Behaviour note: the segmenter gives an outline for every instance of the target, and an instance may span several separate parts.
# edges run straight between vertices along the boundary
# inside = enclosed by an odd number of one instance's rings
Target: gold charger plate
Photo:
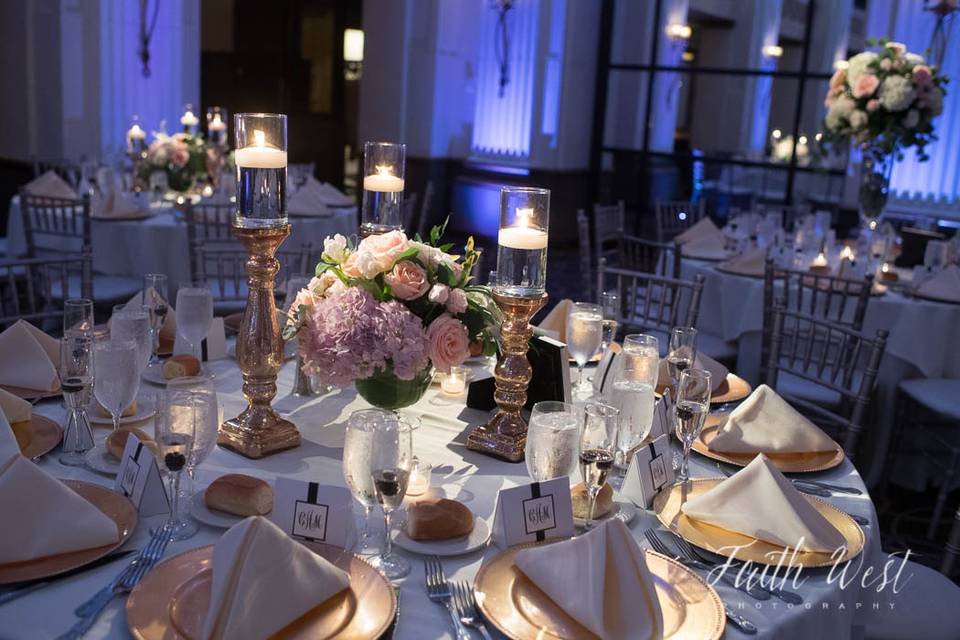
[[[834,442],[835,449],[831,451],[802,453],[769,453],[765,454],[782,473],[802,473],[824,471],[835,467],[842,463],[845,457],[844,451],[838,443]],[[743,467],[750,463],[759,453],[727,453],[714,451],[709,448],[709,444],[716,436],[729,414],[725,413],[710,414],[700,435],[693,443],[692,449],[703,456],[716,460],[738,466]]]
[[[20,446],[21,454],[27,458],[34,458],[50,452],[60,443],[64,432],[59,425],[48,417],[33,414],[30,421],[17,422],[11,425]]]
[[[104,556],[123,545],[135,530],[138,520],[136,508],[129,499],[101,485],[78,480],[62,480],[63,484],[97,507],[117,525],[120,539],[114,544],[15,563],[0,564],[0,584],[4,584],[49,577],[83,566]]]
[[[559,639],[568,640],[593,639],[597,637],[570,617],[514,565],[514,557],[521,549],[538,545],[534,543],[512,547],[485,561],[477,574],[475,588],[477,602],[486,619],[502,633],[513,640],[540,640]],[[723,605],[716,591],[692,571],[671,559],[651,551],[645,551],[648,566],[654,576],[657,593],[661,606],[665,629],[664,638],[717,640],[723,635],[725,620]]]
[[[54,397],[61,395],[61,390],[59,380],[54,390],[42,390],[32,389],[8,385],[0,385],[0,388],[22,399],[30,401]]]
[[[711,404],[720,404],[738,401],[743,399],[749,396],[753,389],[749,382],[733,373],[728,372],[726,379],[720,385],[716,390],[711,393]],[[656,391],[656,395],[662,395],[664,391],[669,388],[672,390],[672,385],[669,380],[662,382],[658,381],[658,385]]]
[[[721,264],[718,264],[713,268],[717,271],[725,274],[743,277],[747,278],[760,279],[764,278],[764,272],[756,273],[747,273],[729,269]]]
[[[653,509],[660,521],[692,544],[711,552],[725,556],[724,547],[739,546],[736,559],[774,566],[783,561],[785,552],[793,565],[808,568],[832,566],[854,558],[862,552],[865,542],[863,530],[850,516],[827,502],[813,496],[803,495],[805,499],[839,531],[846,541],[846,551],[838,561],[831,553],[799,551],[792,557],[793,550],[687,517],[680,509],[682,503],[704,493],[726,479],[724,478],[699,478],[682,484],[675,484],[658,495],[654,500]]]
[[[127,624],[131,633],[136,640],[172,640],[199,638],[209,605],[212,582],[213,544],[191,550],[163,561],[152,569],[132,591],[126,603]],[[273,637],[280,638],[347,640],[377,638],[388,628],[394,617],[397,605],[394,590],[381,574],[351,553],[334,547],[316,544],[305,544],[310,548],[350,574],[352,586],[290,624]]]

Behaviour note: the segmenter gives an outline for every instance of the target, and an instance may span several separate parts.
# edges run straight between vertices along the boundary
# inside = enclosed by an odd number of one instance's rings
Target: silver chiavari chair
[[[232,222],[236,209],[236,205],[231,203],[202,203],[193,205],[188,205],[184,211],[184,215],[186,219],[191,260],[190,266],[192,279],[197,280],[201,269],[197,252],[204,248],[213,249],[228,249],[241,250],[241,245],[232,233]]]
[[[625,232],[625,205],[622,200],[613,205],[605,205],[595,204],[593,208],[593,223],[591,232],[591,222],[584,209],[578,209],[577,213],[579,257],[582,277],[587,299],[597,299],[601,291],[593,291],[596,280],[596,261],[602,258],[612,260],[618,258],[620,242]]]
[[[89,249],[84,249],[80,255],[56,258],[28,258],[0,261],[0,331],[20,319],[33,323],[42,328],[59,329],[63,311],[63,300],[72,297],[93,298],[92,258]]]
[[[92,238],[89,194],[77,199],[68,199],[34,195],[21,188],[20,192],[20,204],[27,250],[26,257],[35,258],[49,256],[59,256],[66,252],[78,253],[85,247],[91,245]]]
[[[201,245],[196,248],[196,262],[198,271],[193,276],[194,281],[207,283],[212,291],[215,313],[228,313],[244,309],[249,291],[246,268],[246,263],[249,258],[247,251],[238,244],[235,248],[229,248]],[[286,293],[286,282],[292,276],[313,275],[308,271],[312,245],[306,242],[298,249],[278,250],[275,256],[279,264],[278,272],[274,280],[275,297],[280,301]]]
[[[681,253],[678,246],[673,243],[663,243],[627,235],[623,235],[618,244],[618,266],[635,271],[641,271],[672,278],[680,278],[681,268]]]
[[[880,364],[885,350],[888,331],[879,329],[872,338],[852,328],[809,315],[788,310],[780,303],[773,307],[771,341],[765,382],[823,428],[835,430],[841,439],[847,456],[853,461],[858,439],[863,429]],[[827,408],[819,404],[784,391],[778,383],[781,374],[789,374],[840,396],[838,408]]]
[[[705,215],[705,203],[702,199],[696,202],[676,201],[656,201],[655,212],[657,240],[661,242],[665,242],[699,222]]]
[[[34,178],[39,177],[48,171],[52,171],[62,178],[70,187],[76,188],[81,179],[82,173],[82,169],[79,164],[70,160],[58,158],[56,159],[41,159],[34,157],[32,161]]]

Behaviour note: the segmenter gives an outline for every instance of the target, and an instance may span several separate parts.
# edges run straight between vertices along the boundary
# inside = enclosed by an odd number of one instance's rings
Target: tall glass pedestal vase
[[[872,231],[877,228],[879,219],[887,203],[891,173],[894,163],[894,154],[888,154],[884,155],[868,149],[864,149],[861,167],[861,177],[859,189],[859,205],[861,221],[861,225],[864,230]]]

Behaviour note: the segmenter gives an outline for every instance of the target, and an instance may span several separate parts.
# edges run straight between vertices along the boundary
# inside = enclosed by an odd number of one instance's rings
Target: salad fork
[[[452,582],[455,605],[459,616],[462,623],[479,631],[485,640],[492,640],[492,639],[477,611],[474,593],[472,588],[468,586],[464,581]]]

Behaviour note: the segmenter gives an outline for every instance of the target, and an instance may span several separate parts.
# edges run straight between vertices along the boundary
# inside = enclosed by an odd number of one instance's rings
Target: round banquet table
[[[96,274],[139,277],[144,273],[167,273],[172,286],[190,279],[189,243],[186,221],[175,216],[171,207],[165,206],[155,210],[157,215],[141,220],[125,220],[93,219],[91,226],[93,253],[93,267]],[[330,209],[331,214],[327,216],[291,217],[292,232],[281,247],[287,250],[298,250],[305,242],[321,248],[325,237],[338,233],[348,236],[355,233],[357,228],[357,212],[355,207]],[[12,258],[25,254],[26,246],[19,196],[14,196],[10,201],[7,225],[7,256]]]
[[[218,476],[228,472],[244,473],[272,480],[279,475],[344,486],[341,463],[345,424],[352,410],[369,406],[350,388],[303,400],[291,395],[295,364],[289,360],[280,372],[275,407],[298,425],[304,442],[298,448],[254,461],[218,447],[198,469],[197,489],[203,488]],[[414,434],[414,451],[418,457],[433,464],[432,484],[452,494],[464,488],[475,496],[465,503],[479,516],[491,520],[498,490],[529,482],[524,463],[511,464],[465,449],[466,430],[486,419],[487,413],[465,408],[463,398],[447,398],[434,385],[420,402],[402,412],[421,417],[422,425]],[[775,599],[760,603],[722,583],[716,588],[722,599],[759,626],[758,638],[791,639],[857,637],[862,616],[869,615],[874,606],[887,607],[886,593],[861,592],[857,581],[841,589],[836,580],[828,581],[826,569],[803,571],[804,582],[797,590],[806,602],[791,608]],[[64,580],[0,606],[0,637],[5,639],[51,639],[66,631],[75,621],[72,610],[120,571],[122,561]],[[412,572],[401,582],[400,613],[396,639],[453,638],[445,608],[427,600],[421,557],[398,549],[412,563]],[[846,511],[869,519],[863,561],[881,570],[885,558],[880,549],[875,508],[865,491],[862,496],[838,495],[829,500]],[[242,411],[241,376],[235,362],[230,358],[210,363],[225,417],[231,417]],[[464,556],[442,559],[448,579],[473,581],[482,561],[500,551],[493,545]],[[87,638],[129,638],[121,598],[114,599]],[[46,471],[60,478],[77,478],[112,486],[112,479],[83,468],[60,466],[56,451],[38,462]],[[186,541],[169,544],[165,557],[215,542],[223,531],[201,525],[197,535]],[[865,488],[853,465],[846,461],[833,470],[815,475],[818,479]],[[143,518],[126,548],[141,548],[149,538],[148,529],[164,517]],[[639,542],[645,529],[658,524],[654,514],[640,509],[629,527]],[[711,462],[692,454],[692,475],[700,477],[719,475]],[[62,421],[65,414],[58,399],[39,403],[34,410]],[[143,383],[140,396],[151,398],[160,388]],[[725,639],[747,638],[728,624]],[[374,510],[374,531],[382,531],[380,513]],[[96,428],[97,436],[104,437],[106,429]]]

